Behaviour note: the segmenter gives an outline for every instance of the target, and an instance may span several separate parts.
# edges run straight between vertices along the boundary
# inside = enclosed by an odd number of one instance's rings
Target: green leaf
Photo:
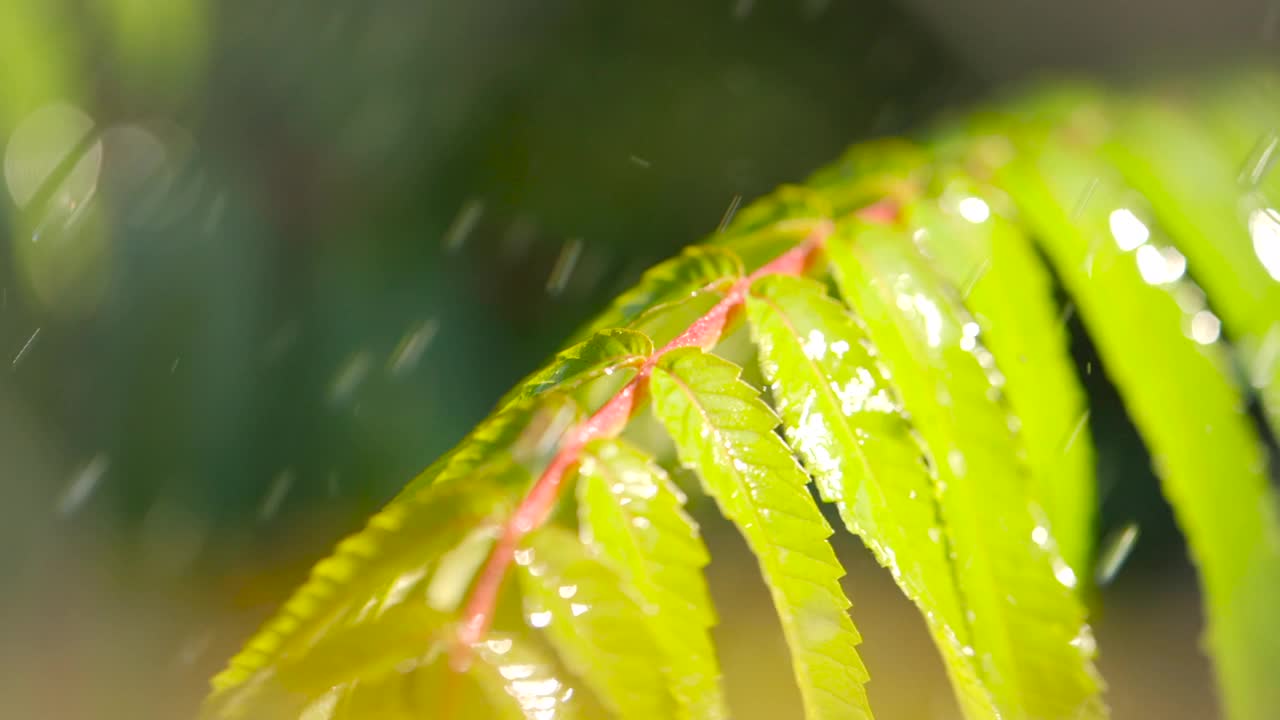
[[[497,403],[499,408],[504,408],[520,400],[526,400],[552,390],[566,391],[598,377],[612,375],[620,370],[640,365],[653,351],[653,343],[647,336],[631,330],[615,328],[597,332],[587,339],[559,353],[543,368],[523,379]]]
[[[425,717],[462,718],[492,718],[496,720],[539,720],[551,716],[568,720],[591,717],[589,703],[569,684],[562,671],[526,633],[494,632],[485,642],[474,645],[469,666],[464,673],[451,668],[442,641],[379,674],[349,679],[328,689],[298,711],[266,713],[260,705],[247,717],[256,720],[295,718],[306,720],[415,720]],[[383,638],[394,645],[425,644],[417,626],[384,622]]]
[[[826,226],[830,212],[829,207],[820,196],[805,188],[795,187],[785,187],[775,194],[783,197],[779,198],[772,196],[759,207],[762,211],[779,214],[776,221],[748,232],[728,230],[711,238],[712,246],[728,248],[740,258],[746,270],[752,272],[798,244],[815,232]],[[789,217],[781,213],[774,200],[787,205],[794,203],[798,206],[805,203],[805,209]],[[748,217],[753,222],[763,222],[763,218],[755,219]],[[817,203],[812,207],[808,207],[808,203]]]
[[[314,566],[311,576],[213,680],[213,700],[221,704],[225,695],[249,695],[248,699],[233,699],[232,704],[250,704],[255,694],[314,692],[300,675],[274,677],[283,661],[305,657],[333,633],[358,632],[372,619],[366,608],[386,610],[412,596],[439,612],[456,612],[500,525],[532,482],[530,468],[543,463],[566,425],[579,415],[576,405],[557,393],[534,400],[522,402],[484,422],[472,435],[369,520],[365,528],[340,542],[334,553]],[[370,644],[370,653],[396,653],[396,646],[379,649]],[[278,687],[280,679],[301,681],[298,687]],[[360,672],[353,653],[350,673]]]
[[[652,375],[651,384],[655,413],[675,441],[680,460],[698,473],[707,492],[715,498],[725,516],[737,525],[759,562],[781,620],[808,720],[871,717],[863,686],[868,676],[855,650],[860,638],[847,614],[849,603],[837,581],[844,573],[827,540],[831,533],[806,485],[809,480],[774,430],[779,420],[760,399],[757,391],[739,380],[740,369],[732,363],[696,349],[681,349],[665,354]]]
[[[931,453],[938,475],[937,494],[942,525],[965,604],[972,646],[1002,718],[1089,718],[1106,716],[1092,662],[1093,642],[1080,605],[1072,590],[1076,584],[1074,573],[1056,553],[1051,536],[1029,495],[1028,479],[1016,461],[1017,445],[996,385],[989,353],[964,329],[970,320],[941,286],[904,232],[852,223],[828,243],[840,292],[861,316],[911,418]]]
[[[546,628],[547,635],[568,667],[588,685],[612,714],[623,719],[649,720],[670,716],[672,702],[661,669],[665,661],[654,641],[642,609],[624,593],[615,574],[591,556],[573,533],[555,526],[546,526],[530,534],[517,554],[519,580],[530,625]]]
[[[523,632],[515,633],[491,632],[486,640],[472,647],[475,663],[469,672],[484,691],[484,700],[504,714],[497,716],[503,720],[544,720],[549,717],[559,720],[591,719],[599,716],[602,710],[584,698],[584,693],[575,692],[574,684],[549,656]],[[471,711],[460,703],[449,713],[441,713],[444,718],[487,718],[491,716]],[[509,701],[501,703],[504,694]]]
[[[436,484],[466,477],[478,467],[500,453],[511,453],[516,460],[530,467],[543,465],[555,451],[562,433],[582,417],[582,407],[572,398],[561,392],[546,393],[513,403],[498,410],[484,420],[456,446],[408,484],[392,502],[408,498]]]
[[[1196,123],[1194,113],[1163,98],[1137,96],[1112,103],[1116,134],[1105,146],[1109,157],[1128,180],[1150,203],[1156,218],[1189,262],[1196,278],[1213,299],[1213,306],[1240,352],[1252,383],[1264,392],[1266,414],[1273,432],[1280,434],[1280,214],[1280,194],[1267,195],[1280,189],[1280,177],[1256,166],[1258,150],[1234,145],[1223,147],[1207,124]],[[1274,134],[1277,105],[1271,109],[1268,130]],[[1253,144],[1268,142],[1261,131],[1253,139]]]
[[[982,680],[972,651],[972,640],[939,527],[934,481],[888,382],[865,344],[865,334],[843,306],[828,296],[824,287],[812,281],[787,277],[768,277],[754,283],[747,304],[749,322],[760,353],[760,363],[782,419],[787,439],[808,468],[823,499],[836,504],[848,529],[860,536],[926,618],[968,718],[996,717],[999,712]]]
[[[256,678],[251,684],[272,686],[274,694],[242,694],[223,699],[217,713],[209,717],[255,720],[280,720],[298,718],[305,720],[412,720],[423,717],[467,718],[478,717],[508,720],[540,720],[553,708],[557,717],[572,718],[583,716],[584,698],[573,690],[562,671],[526,633],[495,632],[471,648],[470,664],[465,671],[451,669],[447,651],[450,626],[443,615],[421,603],[405,602],[369,611],[371,619],[358,625],[342,627],[325,635],[305,656],[283,658],[272,673]]]
[[[1275,633],[1275,598],[1280,596],[1280,534],[1275,493],[1269,486],[1267,464],[1256,433],[1244,411],[1244,401],[1231,379],[1229,355],[1218,338],[1217,324],[1200,291],[1172,271],[1158,277],[1143,272],[1138,253],[1149,247],[1163,256],[1168,243],[1143,200],[1110,169],[1077,147],[1081,132],[1069,124],[1057,132],[1027,131],[1020,139],[1020,155],[998,170],[999,183],[1012,195],[1036,232],[1092,335],[1104,365],[1148,445],[1159,476],[1200,571],[1205,592],[1209,644],[1229,717],[1239,720],[1270,717],[1280,705],[1280,685],[1274,682],[1275,667],[1280,666],[1280,633]]]
[[[914,240],[929,258],[938,274],[957,291],[977,326],[963,327],[975,348],[980,341],[993,356],[1003,381],[1002,392],[1018,422],[1018,438],[1030,473],[1031,495],[1043,508],[1059,551],[1084,587],[1091,575],[1096,497],[1093,454],[1085,396],[1068,350],[1068,337],[1053,295],[1053,281],[1027,236],[1003,215],[1008,199],[953,171],[939,177],[940,197],[918,199],[905,211]]]
[[[647,454],[617,440],[600,440],[587,446],[578,471],[579,517],[583,542],[610,565],[642,606],[652,635],[665,657],[662,669],[678,705],[679,717],[691,720],[713,720],[727,716],[716,655],[709,630],[716,620],[701,568],[710,560],[695,523],[683,512],[684,496]]]
[[[496,532],[498,524],[514,501],[512,478],[527,478],[528,472],[507,460],[482,467],[468,482],[439,485],[406,501],[391,504],[372,518],[365,529],[341,542],[334,554],[316,566],[309,579],[213,681],[210,708],[251,708],[253,718],[265,708],[280,708],[314,700],[338,682],[354,680],[431,648],[431,635],[455,608]],[[388,634],[378,620],[392,612],[405,623],[405,642],[385,643]],[[220,711],[212,717],[242,717],[237,713]]]
[[[647,310],[659,304],[678,300],[726,278],[736,278],[743,275],[742,263],[734,253],[725,249],[711,246],[690,246],[679,256],[658,264],[643,274],[637,285],[625,292],[613,301],[608,308],[576,335],[579,339],[598,331],[626,326]]]

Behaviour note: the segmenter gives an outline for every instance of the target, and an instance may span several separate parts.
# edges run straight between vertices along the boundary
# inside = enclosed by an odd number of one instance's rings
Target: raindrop
[[[558,588],[558,595],[563,599],[569,599],[575,596],[578,589],[577,585],[566,585]]]
[[[176,371],[180,363],[181,357],[177,355],[174,359],[170,367],[169,372],[171,375],[176,373]]]
[[[499,655],[504,655],[512,649],[513,641],[509,638],[502,638],[498,639],[493,639],[486,641],[486,645],[489,650]]]
[[[370,353],[362,350],[350,356],[336,374],[329,388],[329,401],[335,405],[345,403],[357,389],[366,377],[372,365],[372,357]]]
[[[1077,440],[1080,434],[1088,423],[1090,416],[1090,409],[1085,409],[1077,421],[1063,447],[1063,454],[1069,452]]]
[[[1277,151],[1280,147],[1280,135],[1273,131],[1261,138],[1247,160],[1245,169],[1241,174],[1241,180],[1251,186],[1257,186],[1268,173],[1275,162]],[[1273,2],[1267,18],[1273,25],[1280,15],[1280,2]]]
[[[471,198],[464,203],[443,237],[443,245],[446,251],[452,253],[461,249],[482,217],[484,210],[484,202],[477,198]]]
[[[266,521],[277,514],[294,481],[294,475],[292,469],[284,469],[274,478],[259,508],[258,517],[259,521]]]
[[[988,205],[985,201],[978,197],[971,196],[961,199],[957,206],[958,211],[963,218],[971,223],[978,224],[985,222],[989,219],[991,213]]]
[[[1139,247],[1135,257],[1139,271],[1144,281],[1152,285],[1159,285],[1171,283],[1179,279],[1184,275],[1187,265],[1186,258],[1178,251],[1171,247],[1160,249],[1148,244]]]
[[[1135,523],[1130,523],[1110,534],[1104,542],[1099,557],[1096,573],[1096,578],[1098,586],[1106,586],[1112,582],[1131,554],[1139,537],[1139,526]]]
[[[1280,213],[1272,207],[1254,209],[1250,214],[1248,224],[1253,244],[1254,251],[1268,273],[1274,280],[1280,280]]]
[[[803,344],[803,351],[806,357],[812,360],[822,360],[825,355],[827,345],[823,334],[820,330],[814,329],[809,332],[806,340]]]
[[[106,454],[99,453],[79,469],[58,500],[56,508],[57,513],[64,516],[75,512],[91,495],[109,467],[110,461]]]
[[[546,289],[548,293],[554,296],[560,295],[564,290],[580,256],[583,246],[583,241],[577,237],[567,241],[563,246],[546,284]]]
[[[175,661],[182,666],[191,666],[202,657],[210,646],[214,637],[214,630],[205,630],[186,639],[180,648]]]
[[[1076,573],[1060,558],[1053,558],[1053,571],[1056,579],[1063,585],[1068,588],[1075,588],[1077,581]]]
[[[629,161],[633,164],[644,169],[649,169],[651,166],[651,162],[639,156],[633,154],[629,156]]]
[[[552,613],[549,611],[538,611],[530,613],[529,618],[530,625],[535,628],[543,628],[548,626],[552,619]]]
[[[1150,236],[1150,232],[1146,225],[1130,210],[1126,208],[1119,208],[1110,212],[1109,223],[1111,232],[1119,248],[1123,251],[1130,251],[1136,249],[1146,243]]]
[[[1074,222],[1081,216],[1094,195],[1100,183],[1100,179],[1094,176],[1090,181],[1081,195],[1072,211],[1071,218]]]
[[[500,667],[499,671],[503,678],[510,680],[522,680],[533,676],[537,669],[536,666],[529,664],[514,664]]]
[[[1191,320],[1191,336],[1198,344],[1207,345],[1217,342],[1221,331],[1221,321],[1211,312],[1204,309],[1195,313]]]
[[[736,213],[742,200],[742,196],[735,193],[719,224],[716,231],[718,233],[722,232],[728,227]],[[748,4],[751,1],[747,0]]]
[[[733,10],[733,15],[734,19],[741,21],[748,17],[754,9],[755,0],[736,0]]]
[[[391,357],[390,370],[393,375],[402,376],[406,374],[416,366],[422,355],[437,333],[439,325],[438,320],[433,318],[415,325],[400,342]]]
[[[1031,538],[1036,545],[1042,548],[1046,547],[1049,540],[1049,532],[1047,528],[1043,526],[1036,526],[1031,533]]]
[[[573,616],[577,617],[582,615],[589,611],[590,607],[589,605],[581,603],[570,603],[570,609]]]
[[[38,337],[41,329],[37,328],[27,340],[22,347],[14,357],[11,363],[11,368],[16,368],[29,351],[34,344]]]
[[[1076,648],[1086,655],[1092,656],[1096,651],[1096,641],[1088,625],[1084,625],[1073,639],[1068,643],[1072,646]]]
[[[970,321],[962,325],[962,336],[960,344],[961,348],[966,351],[973,351],[977,344],[976,340],[980,330],[977,323]]]

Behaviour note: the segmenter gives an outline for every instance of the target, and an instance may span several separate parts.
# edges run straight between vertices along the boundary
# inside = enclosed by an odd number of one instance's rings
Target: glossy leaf
[[[1266,719],[1279,704],[1280,630],[1272,605],[1280,593],[1280,511],[1260,437],[1246,413],[1237,359],[1277,428],[1280,308],[1269,254],[1280,239],[1274,120],[1280,85],[1265,71],[1183,95],[1177,88],[1107,99],[1088,86],[1071,87],[998,113],[977,112],[923,144],[888,139],[859,145],[809,180],[748,204],[704,245],[656,267],[585,330],[585,337],[519,384],[471,434],[407,486],[365,529],[345,541],[218,677],[204,712],[208,719],[366,720],[392,718],[724,718],[727,714],[710,632],[715,616],[701,571],[709,560],[682,496],[650,456],[673,438],[677,455],[746,538],[774,598],[808,720],[871,717],[839,566],[805,472],[922,611],[968,719],[1101,718],[1106,716],[1078,590],[1090,564],[1094,494],[1087,417],[1049,273],[1027,238],[1041,244],[1149,448],[1203,580],[1210,650],[1231,720]],[[743,305],[777,417],[732,362],[684,345],[711,347],[731,328]],[[717,349],[737,357],[752,349],[739,334]],[[652,399],[656,424],[635,414]],[[829,274],[845,303],[829,295]]]
[[[665,661],[649,631],[642,609],[620,589],[617,575],[589,555],[576,536],[563,528],[545,527],[530,535],[522,549],[517,551],[518,575],[529,624],[536,628],[545,628],[549,638],[567,664],[594,692],[617,718],[643,720],[671,716],[671,699],[661,669]]]
[[[1072,296],[1097,346],[1104,365],[1150,449],[1158,473],[1202,577],[1206,599],[1208,645],[1214,656],[1229,718],[1268,718],[1280,704],[1280,687],[1274,681],[1274,668],[1280,665],[1280,634],[1274,631],[1274,598],[1280,595],[1280,534],[1275,493],[1269,486],[1266,458],[1231,376],[1229,357],[1220,340],[1217,319],[1205,304],[1203,293],[1171,270],[1156,276],[1143,268],[1144,247],[1166,258],[1167,242],[1141,196],[1126,186],[1117,173],[1073,146],[1071,138],[1081,133],[1068,127],[1059,135],[1038,130],[1024,134],[1017,157],[997,170],[1000,183],[1015,198]],[[1088,189],[1088,203],[1079,201]]]
[[[937,493],[942,528],[965,603],[972,649],[1003,718],[1103,717],[1107,714],[1099,696],[1100,684],[1092,665],[1093,643],[1074,590],[1075,574],[1056,552],[1050,533],[1030,496],[1027,476],[1016,459],[1017,448],[989,353],[964,328],[971,321],[944,291],[904,232],[880,227],[852,225],[828,245],[840,291],[862,318],[915,426],[928,447],[938,473]]]
[[[525,378],[497,404],[501,409],[521,400],[526,400],[552,390],[569,390],[578,385],[601,376],[608,376],[626,368],[639,366],[653,351],[653,342],[644,334],[630,330],[616,328],[601,331],[558,354],[543,368]]]
[[[482,700],[502,713],[499,717],[503,720],[544,720],[549,717],[558,720],[586,720],[599,716],[601,709],[584,698],[548,654],[530,640],[527,633],[511,633],[495,632],[472,648],[474,664],[469,673],[483,691]],[[441,716],[459,718],[488,717],[459,704],[446,708],[437,707]]]
[[[1232,148],[1230,155],[1204,124],[1195,122],[1195,114],[1170,102],[1149,96],[1113,102],[1115,135],[1105,146],[1116,167],[1149,202],[1156,218],[1188,260],[1198,282],[1214,298],[1213,307],[1240,350],[1252,384],[1264,391],[1266,413],[1273,432],[1280,432],[1280,408],[1276,393],[1280,391],[1280,196],[1268,196],[1266,189],[1280,186],[1260,164],[1271,161],[1249,156],[1266,151],[1267,135],[1258,133],[1253,144],[1263,143],[1263,150]],[[1274,133],[1278,105],[1272,111],[1270,132]]]
[[[1084,393],[1068,352],[1067,333],[1053,295],[1053,281],[1028,237],[1000,213],[1008,200],[959,175],[950,173],[937,179],[941,196],[919,199],[905,210],[912,235],[941,277],[954,288],[976,324],[963,326],[961,344],[982,345],[993,355],[1002,381],[1001,391],[1015,417],[1031,485],[1031,496],[1042,506],[1061,555],[1084,585],[1091,574],[1096,496],[1093,452]]]
[[[661,667],[678,705],[679,717],[691,720],[713,720],[727,716],[719,680],[719,669],[709,630],[716,620],[701,569],[710,561],[696,524],[683,512],[684,496],[652,459],[640,451],[615,439],[591,443],[582,456],[577,482],[582,541],[611,566],[642,607],[652,636],[665,657]]]
[[[393,503],[408,499],[436,484],[467,477],[496,455],[510,452],[520,462],[530,467],[544,463],[555,450],[560,437],[565,429],[581,418],[582,409],[574,399],[563,393],[556,392],[514,403],[499,409],[483,421],[456,446],[415,478],[393,499]]]
[[[968,718],[997,717],[999,711],[980,675],[961,598],[938,523],[935,477],[925,463],[919,446],[877,361],[865,345],[866,335],[844,307],[827,295],[824,287],[809,280],[775,277],[756,282],[746,303],[752,332],[760,351],[760,363],[783,421],[786,437],[809,470],[823,499],[836,504],[848,529],[860,536],[926,618]]]
[[[597,331],[626,326],[644,312],[659,304],[678,300],[710,285],[731,277],[738,277],[743,274],[742,263],[734,253],[711,246],[691,246],[679,256],[658,264],[644,274],[636,286],[626,291],[612,302],[609,307],[578,334],[579,338]]]
[[[860,639],[847,613],[849,605],[837,581],[844,573],[826,539],[831,533],[807,487],[808,478],[774,431],[779,420],[761,400],[757,391],[739,379],[740,369],[732,363],[694,349],[680,349],[663,356],[651,380],[655,414],[671,434],[682,462],[697,472],[707,492],[715,498],[725,516],[736,524],[757,558],[779,614],[792,657],[794,671],[809,720],[870,717],[863,685],[868,676],[854,648]]]
[[[446,623],[495,534],[497,520],[512,501],[509,480],[528,473],[507,461],[484,467],[466,484],[442,484],[411,499],[390,505],[373,518],[365,529],[342,542],[333,556],[316,565],[309,580],[213,681],[215,691],[208,704],[210,717],[291,717],[282,711],[314,700],[339,682],[358,679],[375,669],[426,653],[436,641],[431,636]],[[405,625],[399,642],[388,643],[387,624],[380,620],[390,613]]]

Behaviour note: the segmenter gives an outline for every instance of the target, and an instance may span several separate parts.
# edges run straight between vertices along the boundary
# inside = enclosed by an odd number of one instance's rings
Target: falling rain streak
[[[1130,555],[1139,537],[1139,526],[1135,523],[1129,523],[1119,530],[1110,534],[1103,544],[1096,570],[1096,581],[1099,586],[1106,586],[1112,582]]]
[[[1065,454],[1070,451],[1078,439],[1081,433],[1087,425],[1090,417],[1090,410],[1086,409],[1076,423],[1070,435],[1066,441],[1063,448],[1063,453]],[[1089,367],[1091,371],[1091,363]]]
[[[438,333],[439,323],[437,319],[433,318],[416,325],[401,341],[391,356],[390,371],[394,376],[403,376],[415,368],[424,352]]]
[[[258,518],[261,522],[268,520],[277,514],[294,481],[294,472],[290,469],[286,469],[278,474],[273,480],[259,508]]]
[[[70,515],[80,508],[92,494],[110,466],[110,459],[104,454],[98,454],[82,467],[74,476],[57,501],[56,510],[59,515]]]
[[[338,405],[347,402],[363,382],[373,364],[372,356],[366,351],[359,351],[351,356],[339,369],[330,386],[329,397],[331,404]]]
[[[716,231],[717,233],[722,232],[728,227],[736,213],[742,201],[742,196],[739,194],[734,195],[719,224]]]
[[[583,247],[583,241],[577,237],[566,242],[563,246],[546,284],[546,289],[549,294],[557,296],[563,293],[576,266]]]
[[[11,368],[16,368],[32,347],[40,334],[41,329],[37,328],[14,357],[11,363]]]
[[[1241,183],[1256,187],[1268,173],[1274,165],[1278,148],[1280,148],[1280,135],[1273,131],[1262,138],[1251,155],[1242,174]],[[1273,12],[1269,13],[1269,18],[1280,14],[1280,1],[1272,4]]]
[[[474,198],[465,202],[444,236],[443,245],[446,251],[452,253],[462,249],[484,213],[484,204],[482,200]]]

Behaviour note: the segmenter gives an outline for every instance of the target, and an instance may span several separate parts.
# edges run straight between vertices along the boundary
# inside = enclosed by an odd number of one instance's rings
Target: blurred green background
[[[3,718],[190,718],[211,674],[329,548],[481,418],[497,397],[646,267],[714,230],[728,208],[812,171],[854,140],[902,132],[1050,71],[1134,74],[1134,67],[1223,63],[1279,49],[1280,2],[1101,2],[756,0],[609,2],[246,0],[0,0],[0,714]],[[1211,717],[1214,712],[1206,665],[1196,652],[1197,604],[1191,572],[1138,442],[1101,373],[1091,373],[1092,429],[1100,449],[1105,533],[1135,522],[1143,533],[1130,563],[1107,591],[1098,634],[1117,717]],[[869,691],[886,718],[957,717],[922,625],[853,539],[839,540],[873,681]],[[794,699],[777,630],[749,561],[727,528],[707,517],[731,699],[743,718],[790,717]],[[1075,350],[1083,370],[1093,364],[1084,340]]]

